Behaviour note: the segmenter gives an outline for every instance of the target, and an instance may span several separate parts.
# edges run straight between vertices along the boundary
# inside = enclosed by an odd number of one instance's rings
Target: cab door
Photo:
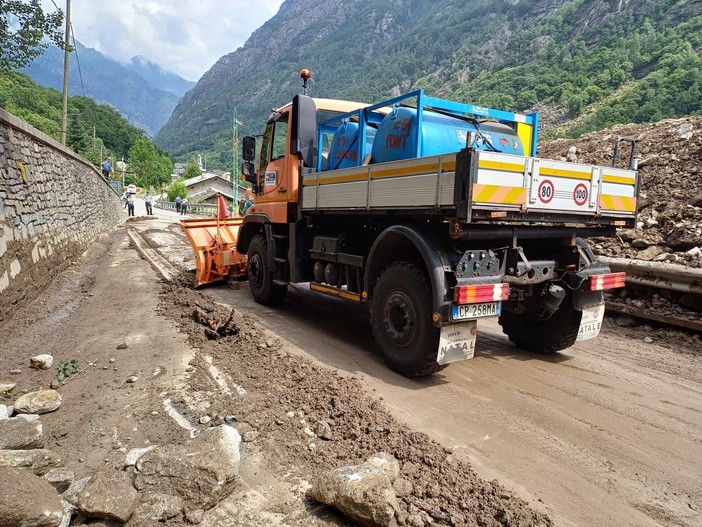
[[[274,114],[266,126],[262,140],[259,162],[258,179],[258,192],[255,205],[251,207],[250,213],[266,214],[272,223],[288,223],[288,203],[297,201],[298,171],[298,158],[289,154],[289,111],[278,115]]]

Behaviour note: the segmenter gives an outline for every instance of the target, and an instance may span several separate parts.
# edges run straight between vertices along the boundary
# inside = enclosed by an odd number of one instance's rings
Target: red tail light
[[[454,288],[454,302],[458,304],[465,304],[489,302],[504,300],[508,298],[510,290],[509,285],[504,282],[499,284],[472,285],[468,286],[458,286]]]
[[[615,288],[624,287],[626,273],[622,272],[611,273],[593,276],[590,277],[590,291],[596,291]]]

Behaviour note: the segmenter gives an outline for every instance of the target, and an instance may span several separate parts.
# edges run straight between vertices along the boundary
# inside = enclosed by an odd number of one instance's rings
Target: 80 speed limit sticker
[[[553,183],[549,180],[545,179],[540,184],[538,190],[538,197],[540,201],[544,203],[549,203],[553,199],[555,191]]]
[[[575,187],[573,197],[574,201],[576,205],[581,206],[585,204],[587,200],[588,196],[588,189],[584,184],[580,183]]]

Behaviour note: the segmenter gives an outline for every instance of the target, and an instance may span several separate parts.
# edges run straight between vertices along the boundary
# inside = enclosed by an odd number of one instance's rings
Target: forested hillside
[[[101,158],[110,155],[117,159],[126,156],[132,146],[138,141],[143,139],[143,133],[131,125],[115,110],[107,106],[97,104],[91,99],[84,97],[69,97],[68,115],[67,146],[96,164],[101,163]],[[0,77],[0,106],[55,139],[60,141],[61,123],[62,94],[55,90],[38,86],[26,75],[14,72],[4,72]]]
[[[155,140],[171,153],[182,158],[193,152],[208,152],[208,159],[230,167],[232,118],[235,108],[246,132],[257,133],[271,108],[284,103],[300,90],[299,71],[303,66],[313,71],[312,95],[374,102],[421,86],[434,95],[517,111],[541,111],[543,133],[573,136],[617,123],[649,121],[698,113],[702,110],[702,0],[397,0],[285,0],[278,14],[256,31],[242,48],[220,59],[185,96]]]

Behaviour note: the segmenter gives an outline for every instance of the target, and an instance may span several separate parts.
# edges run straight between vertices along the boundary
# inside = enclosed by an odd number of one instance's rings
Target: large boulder
[[[227,424],[212,428],[209,428],[185,445],[176,445],[160,446],[142,455],[135,464],[134,485],[140,491],[144,490],[174,495],[204,508],[211,508],[231,493],[233,480],[238,474],[240,458],[239,448],[241,440],[239,433]]]
[[[397,525],[397,514],[401,511],[392,485],[399,473],[399,463],[387,453],[380,453],[370,458],[366,463],[334,469],[323,474],[315,481],[310,494],[317,500],[335,508],[360,525],[372,527],[393,527]]]
[[[61,501],[55,489],[46,481],[27,470],[18,469],[9,467],[0,467],[0,480],[2,484],[2,491],[0,491],[0,527],[58,527],[61,523],[64,513]]]
[[[54,390],[42,390],[28,393],[18,398],[13,405],[17,413],[38,414],[42,414],[52,412],[56,410],[60,407],[62,400],[61,394]]]
[[[21,417],[14,417],[16,418],[0,419],[0,449],[29,449],[42,448],[44,445],[44,440],[42,423],[38,420],[28,420]]]
[[[126,472],[110,470],[106,470],[96,474],[87,482],[78,496],[76,505],[79,510],[88,517],[99,518],[127,522],[134,512],[138,503],[137,491],[132,484],[131,478]]]

